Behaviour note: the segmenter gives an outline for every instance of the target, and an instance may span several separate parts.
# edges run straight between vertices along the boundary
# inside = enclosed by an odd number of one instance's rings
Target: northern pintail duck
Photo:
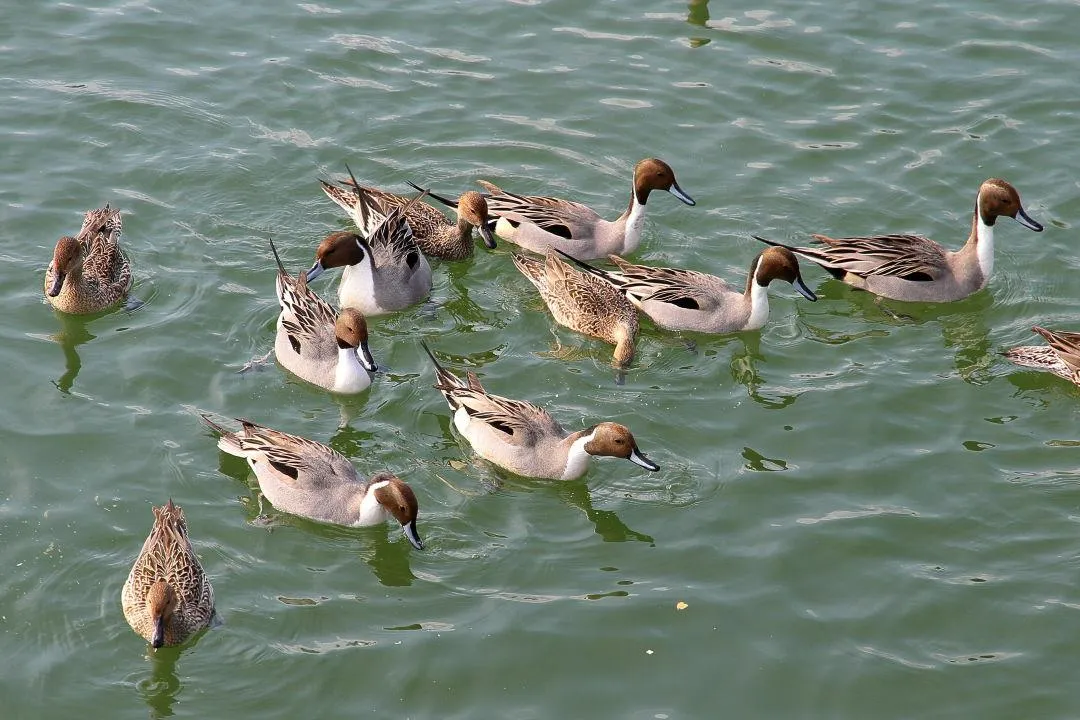
[[[295,279],[287,273],[271,238],[270,245],[278,267],[275,289],[280,307],[275,342],[275,355],[282,366],[302,379],[331,391],[339,393],[359,393],[371,385],[370,373],[377,369],[368,346],[368,329],[364,315],[351,307],[337,312],[307,286],[306,272],[301,271]]]
[[[360,192],[357,212],[366,217],[377,214],[383,221],[369,223],[374,229],[365,236],[354,232],[333,232],[317,248],[314,264],[306,275],[309,283],[328,268],[344,267],[338,294],[340,308],[353,307],[369,317],[398,311],[424,300],[432,289],[432,273],[428,262],[417,246],[406,217],[411,205],[395,207],[384,218],[371,198]],[[409,203],[417,203],[419,196]]]
[[[363,235],[368,236],[393,208],[410,206],[405,215],[416,243],[423,254],[429,257],[455,261],[469,258],[473,253],[472,229],[477,227],[488,249],[495,249],[496,243],[489,225],[487,202],[480,193],[473,191],[465,192],[455,203],[440,197],[439,201],[451,206],[457,212],[457,222],[451,222],[439,211],[424,202],[419,202],[409,206],[409,198],[371,187],[360,185],[346,164],[350,180],[336,185],[319,180],[326,195],[350,215]],[[410,183],[415,189],[425,192],[422,188]]]
[[[187,524],[182,509],[170,502],[159,508],[152,508],[155,518],[153,526],[123,586],[121,599],[125,618],[134,631],[147,640],[155,648],[180,644],[197,632],[210,625],[215,615],[214,592],[189,540]]]
[[[247,420],[236,419],[243,427],[236,433],[219,425],[204,414],[201,418],[219,435],[218,446],[225,453],[246,459],[256,476],[261,492],[279,510],[321,522],[349,526],[373,526],[392,518],[400,524],[406,538],[417,549],[424,548],[416,527],[418,508],[416,496],[407,484],[389,472],[377,473],[367,480],[362,479],[348,459],[332,448],[321,443],[261,426]]]
[[[666,190],[691,207],[695,202],[676,182],[674,172],[668,164],[656,158],[646,158],[635,165],[631,196],[627,209],[614,221],[605,220],[591,208],[577,202],[551,197],[518,195],[503,190],[488,181],[478,181],[489,193],[487,200],[489,213],[497,219],[495,230],[496,234],[526,249],[541,254],[556,248],[584,260],[601,258],[611,253],[624,254],[634,252],[640,243],[647,201],[652,190]]]
[[[744,292],[739,293],[718,276],[677,268],[643,266],[630,263],[617,255],[610,255],[608,259],[618,267],[618,271],[604,270],[574,259],[580,266],[618,289],[640,310],[662,328],[710,333],[724,333],[760,329],[766,323],[769,313],[768,285],[774,280],[783,280],[791,283],[800,294],[813,302],[818,298],[802,281],[797,257],[786,248],[770,247],[758,254],[751,263]]]
[[[906,301],[945,302],[959,300],[985,287],[992,273],[994,261],[993,250],[995,223],[999,217],[1011,217],[1030,230],[1041,232],[1044,227],[1024,212],[1019,195],[1012,185],[1001,179],[992,178],[983,182],[979,189],[969,239],[959,251],[948,251],[935,241],[916,235],[893,235],[835,238],[818,234],[812,235],[821,247],[791,247],[756,236],[755,238],[771,245],[786,247],[797,254],[818,264],[835,277],[852,286],[890,299]]]
[[[591,274],[578,271],[551,252],[542,260],[516,252],[512,257],[516,267],[537,289],[552,315],[559,324],[587,335],[601,339],[615,346],[613,358],[617,366],[626,367],[634,358],[636,338],[639,326],[636,310],[627,297],[607,282]]]
[[[112,210],[108,204],[103,208],[87,211],[78,237],[62,236],[56,244],[52,260],[46,272],[44,287],[47,300],[57,309],[65,313],[80,314],[99,312],[119,302],[126,294],[132,282],[130,263],[118,245],[122,230],[120,210]]]
[[[575,480],[586,472],[591,456],[607,456],[624,458],[649,471],[658,471],[660,467],[641,453],[630,430],[619,423],[604,422],[570,434],[545,410],[525,401],[511,399],[487,393],[474,373],[468,371],[465,381],[442,367],[427,345],[422,345],[434,364],[437,382],[434,387],[441,392],[453,413],[453,424],[481,457],[516,474],[526,477],[559,480]]]
[[[1032,330],[1047,340],[1049,346],[1023,346],[1010,349],[1003,354],[1015,364],[1022,366],[1050,372],[1080,386],[1080,333],[1074,332],[1053,331],[1036,325]]]

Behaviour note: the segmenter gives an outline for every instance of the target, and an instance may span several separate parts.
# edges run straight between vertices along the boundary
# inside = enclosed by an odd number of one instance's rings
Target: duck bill
[[[47,294],[51,297],[57,297],[61,290],[65,276],[64,272],[56,271],[55,270],[53,280],[48,289]]]
[[[497,246],[491,226],[487,223],[479,225],[477,229],[480,233],[485,245],[489,249],[495,249]],[[491,223],[492,226],[495,223]]]
[[[695,200],[688,195],[678,184],[677,182],[673,182],[669,192],[684,203],[690,206],[696,205]]]
[[[796,276],[796,277],[792,284],[793,286],[802,296],[811,301],[817,301],[818,298],[814,292],[806,286],[801,276]]]
[[[416,521],[414,520],[402,526],[403,533],[413,547],[419,550],[423,550],[424,546],[422,541],[418,534],[416,527]]]
[[[154,648],[160,648],[164,645],[165,631],[165,622],[164,617],[158,617],[154,619],[153,633],[151,640],[151,646]]]
[[[376,372],[378,368],[370,352],[367,342],[366,341],[361,343],[358,349],[358,357],[362,366],[370,372]]]
[[[632,451],[628,459],[635,464],[649,471],[657,471],[660,469],[658,465],[647,458],[635,447]]]
[[[1018,211],[1015,218],[1018,223],[1032,231],[1039,232],[1043,231],[1043,225],[1031,218],[1022,207]]]
[[[307,282],[310,282],[321,275],[326,270],[321,261],[316,260],[312,267],[307,271],[306,278]]]

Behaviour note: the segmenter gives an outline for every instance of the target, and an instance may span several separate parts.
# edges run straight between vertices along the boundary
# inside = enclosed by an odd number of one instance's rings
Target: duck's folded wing
[[[244,421],[244,430],[236,435],[240,448],[249,458],[262,459],[280,482],[301,488],[331,484],[356,477],[356,472],[349,460],[332,448],[316,441],[267,428]]]
[[[455,394],[455,398],[473,421],[479,422],[504,435],[506,442],[524,448],[535,446],[541,437],[554,434],[560,437],[565,433],[553,417],[544,410],[528,402],[491,395],[469,389],[462,389]]]
[[[798,248],[797,252],[827,267],[839,269],[861,276],[884,276],[919,282],[933,281],[941,278],[947,271],[947,261],[945,252],[939,244],[923,236],[895,234],[889,235],[837,238],[820,235],[813,235],[820,248]]]
[[[580,203],[563,199],[540,196],[524,196],[507,192],[488,182],[482,180],[478,182],[490,192],[487,197],[488,211],[491,216],[504,218],[512,223],[519,224],[524,222],[534,224],[546,231],[564,238],[573,239],[575,229],[587,223],[594,223],[598,217],[592,209]]]
[[[696,310],[710,309],[718,304],[718,290],[727,290],[726,285],[718,278],[695,271],[675,268],[635,266],[628,263],[622,267],[620,289],[639,301],[661,302],[685,309]]]

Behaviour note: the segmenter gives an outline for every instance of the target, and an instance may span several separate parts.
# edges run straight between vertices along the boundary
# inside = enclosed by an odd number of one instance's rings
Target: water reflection
[[[490,487],[493,492],[509,486],[521,490],[538,490],[549,491],[554,488],[562,501],[582,511],[589,521],[593,523],[595,532],[606,542],[624,542],[632,540],[652,544],[656,543],[653,537],[632,529],[623,522],[614,511],[596,509],[593,504],[586,479],[567,481],[525,478],[515,475],[474,456],[472,464],[478,475],[491,477],[483,481],[484,487]]]
[[[955,366],[962,379],[970,384],[981,385],[988,383],[993,379],[993,367],[996,362],[996,354],[992,353],[989,328],[985,320],[986,312],[994,302],[990,293],[979,293],[977,297],[965,303],[964,311],[944,314],[939,317],[945,348],[955,348]]]
[[[180,647],[166,647],[155,650],[148,650],[151,667],[151,675],[136,683],[136,689],[149,708],[149,717],[153,719],[172,717],[174,713],[172,708],[182,687],[175,670],[175,665],[181,653]]]
[[[593,523],[596,534],[600,535],[604,542],[624,542],[632,540],[651,544],[655,544],[654,538],[648,535],[629,528],[618,516],[615,512],[606,510],[597,510],[593,505],[587,484],[583,481],[574,481],[560,484],[559,489],[559,495],[565,501],[584,512],[589,521]]]
[[[64,354],[65,362],[65,371],[57,380],[51,381],[62,393],[69,394],[81,367],[81,358],[76,350],[77,346],[83,344],[97,337],[88,331],[86,318],[59,313],[55,313],[61,324],[61,330],[49,337],[54,341],[59,344]]]
[[[744,333],[742,348],[733,352],[729,362],[730,371],[734,380],[745,387],[749,397],[761,406],[771,409],[781,409],[789,406],[797,400],[798,395],[793,393],[784,393],[777,391],[761,391],[762,386],[766,384],[757,368],[757,363],[766,359],[760,349],[761,337],[760,333]]]
[[[362,548],[359,554],[363,560],[371,569],[379,583],[388,587],[402,587],[411,586],[416,577],[412,572],[410,564],[412,546],[403,539],[393,543],[385,532],[379,532],[370,545]],[[422,526],[419,531],[424,532]]]
[[[687,22],[696,26],[707,28],[710,17],[708,9],[708,4],[709,0],[692,0],[688,5],[688,11]],[[693,48],[704,46],[710,42],[709,38],[691,36],[689,39],[690,46]]]
[[[984,319],[996,300],[991,292],[980,292],[966,299],[952,303],[927,304],[893,301],[852,289],[838,281],[830,280],[822,285],[818,297],[846,301],[847,308],[837,314],[848,319],[856,319],[863,325],[861,330],[839,332],[808,324],[805,325],[807,337],[819,342],[838,345],[871,337],[885,337],[892,333],[893,329],[935,323],[940,325],[944,349],[955,349],[954,364],[959,375],[966,382],[977,385],[986,384],[993,379],[993,368],[996,363],[996,353],[992,352],[989,327]]]

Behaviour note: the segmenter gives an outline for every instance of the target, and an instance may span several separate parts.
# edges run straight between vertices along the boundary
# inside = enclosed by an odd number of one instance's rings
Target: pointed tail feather
[[[580,260],[558,248],[552,248],[555,252],[572,262],[584,271],[597,277],[605,281],[618,288],[619,284],[613,279],[610,273],[602,269],[596,267],[584,261]]]
[[[798,248],[781,243],[777,241],[770,240],[757,235],[752,234],[751,237],[770,246],[781,247],[789,250],[793,252],[798,252]]]
[[[443,196],[439,195],[412,182],[406,179],[406,183],[411,187],[417,191],[423,193],[450,208],[457,209],[458,203]]]
[[[420,342],[421,346],[429,357],[434,366],[436,377],[436,383],[433,387],[441,391],[451,410],[457,410],[457,404],[452,397],[452,392],[459,389],[469,387],[462,380],[441,365],[427,344],[421,340]]]
[[[284,267],[271,236],[268,235],[268,240],[279,271],[279,274],[284,275],[288,274]]]

